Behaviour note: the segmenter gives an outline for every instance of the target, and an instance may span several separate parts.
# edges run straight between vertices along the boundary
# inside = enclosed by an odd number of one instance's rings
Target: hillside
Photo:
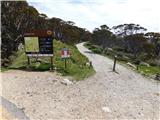
[[[63,75],[73,76],[74,79],[79,80],[83,79],[95,73],[92,67],[88,66],[86,66],[86,63],[89,62],[88,58],[87,58],[79,52],[77,48],[73,46],[68,45],[54,39],[53,41],[54,51],[54,56],[53,65],[55,70],[59,72]],[[25,54],[24,49],[22,49],[15,53],[15,55],[11,56],[12,60],[11,64],[6,68],[11,69],[19,69],[33,71],[46,71],[50,70],[51,66],[50,62],[50,58],[38,58],[38,60],[35,59],[37,58],[31,58],[31,64],[28,69],[27,60],[27,58]],[[61,57],[61,49],[63,48],[68,48],[71,52],[71,59],[70,57],[67,61],[67,68],[65,69],[64,65],[64,61]]]
[[[81,41],[85,41],[90,39],[91,33],[85,29],[80,27],[76,26],[74,22],[70,21],[65,21],[59,18],[54,17],[54,13],[52,18],[48,18],[46,14],[40,13],[32,6],[28,5],[27,1],[1,1],[1,27],[2,35],[1,58],[2,58],[1,63],[2,66],[7,67],[10,62],[10,56],[15,53],[14,52],[18,51],[18,47],[20,44],[24,44],[23,38],[25,31],[30,30],[40,30],[49,29],[53,31],[54,33],[54,38],[57,39],[61,40],[61,41],[70,45],[73,45]]]

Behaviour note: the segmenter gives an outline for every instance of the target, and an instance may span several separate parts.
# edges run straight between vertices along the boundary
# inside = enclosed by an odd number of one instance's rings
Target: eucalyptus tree
[[[124,36],[131,35],[139,33],[144,33],[147,29],[143,27],[138,24],[134,24],[133,23],[129,24],[122,24],[115,26],[112,27],[112,28],[114,31],[116,35],[124,37]]]
[[[95,44],[99,45],[104,49],[113,45],[111,44],[114,44],[114,36],[112,32],[111,32],[109,27],[106,25],[101,25],[100,28],[95,28],[92,35],[92,42]]]

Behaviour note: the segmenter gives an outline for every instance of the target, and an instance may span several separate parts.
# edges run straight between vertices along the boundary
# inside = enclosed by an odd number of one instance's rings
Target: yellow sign
[[[39,52],[39,44],[38,37],[24,37],[25,42],[25,46],[26,52]]]
[[[52,33],[52,31],[48,30],[47,33],[49,35],[53,34]]]

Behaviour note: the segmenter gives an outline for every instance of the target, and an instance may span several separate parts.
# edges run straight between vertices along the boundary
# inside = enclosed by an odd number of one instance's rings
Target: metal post
[[[115,71],[116,63],[117,56],[114,56],[114,60],[113,71]]]
[[[65,57],[65,70],[67,67],[67,62]]]

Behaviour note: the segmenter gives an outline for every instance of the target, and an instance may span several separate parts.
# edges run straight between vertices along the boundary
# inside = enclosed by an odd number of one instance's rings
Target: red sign
[[[61,57],[64,58],[69,58],[71,54],[70,53],[69,49],[65,48],[64,47],[61,51]]]

